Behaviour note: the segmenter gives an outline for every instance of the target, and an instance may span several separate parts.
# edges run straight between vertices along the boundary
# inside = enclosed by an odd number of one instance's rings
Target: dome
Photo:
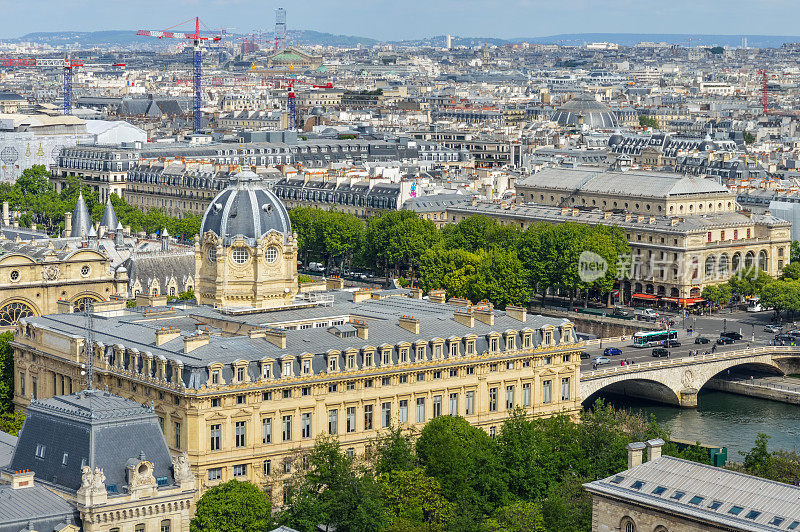
[[[599,128],[601,129],[617,127],[618,124],[615,116],[608,106],[595,100],[593,96],[589,94],[582,94],[563,104],[553,115],[550,119],[562,126],[577,125],[584,124],[592,128]]]
[[[242,171],[233,176],[234,182],[216,196],[205,211],[201,226],[201,234],[211,231],[221,238],[223,245],[228,245],[237,237],[245,238],[250,245],[255,245],[255,241],[271,231],[280,232],[286,239],[292,234],[291,225],[288,213],[282,202],[270,191],[264,188],[256,174],[249,171]]]

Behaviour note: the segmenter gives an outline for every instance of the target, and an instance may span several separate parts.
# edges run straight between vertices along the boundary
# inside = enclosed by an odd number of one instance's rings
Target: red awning
[[[630,297],[640,299],[657,300],[658,298],[659,297],[653,294],[635,293]]]

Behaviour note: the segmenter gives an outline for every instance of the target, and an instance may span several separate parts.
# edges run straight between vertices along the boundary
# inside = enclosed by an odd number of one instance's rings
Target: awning
[[[653,294],[635,293],[630,297],[632,298],[652,300],[657,300],[658,298],[659,297]]]

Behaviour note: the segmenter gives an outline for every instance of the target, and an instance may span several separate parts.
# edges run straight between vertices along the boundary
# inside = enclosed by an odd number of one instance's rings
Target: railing
[[[615,366],[581,373],[581,380],[593,379],[616,374],[634,373],[662,368],[713,362],[751,357],[768,354],[794,354],[800,356],[800,346],[762,346],[739,350],[685,357],[677,359],[671,359],[629,364],[622,366]]]
[[[603,338],[588,339],[584,341],[585,345],[589,346],[590,345],[602,345],[604,342],[609,344],[615,342],[626,341],[632,338],[632,336],[624,335],[623,336]]]

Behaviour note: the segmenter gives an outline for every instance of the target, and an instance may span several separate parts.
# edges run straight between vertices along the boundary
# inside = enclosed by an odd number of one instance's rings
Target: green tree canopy
[[[639,115],[639,125],[642,127],[649,127],[655,129],[660,129],[660,125],[657,119],[644,115]]]
[[[273,523],[271,515],[271,502],[267,494],[251,483],[232,480],[207,490],[197,503],[195,516],[190,524],[190,532],[262,532],[269,530]]]
[[[389,527],[399,530],[411,530],[418,529],[432,532],[446,530],[449,522],[455,512],[455,505],[449,501],[443,496],[441,486],[436,479],[426,476],[421,468],[410,470],[398,470],[390,472],[380,477],[380,490],[388,515]]]

